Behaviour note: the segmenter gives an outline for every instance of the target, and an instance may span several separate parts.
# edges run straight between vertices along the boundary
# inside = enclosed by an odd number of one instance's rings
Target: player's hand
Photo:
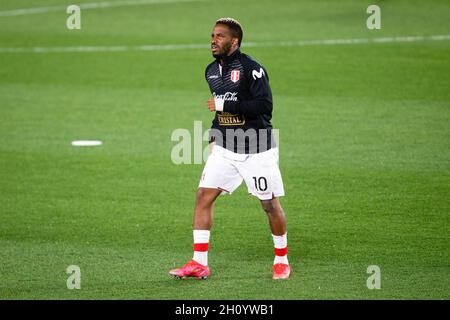
[[[211,98],[207,100],[207,107],[212,113],[212,111],[216,111],[215,101],[214,98]]]

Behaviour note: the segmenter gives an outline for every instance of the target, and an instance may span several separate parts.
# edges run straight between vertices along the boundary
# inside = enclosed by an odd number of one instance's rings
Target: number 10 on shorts
[[[257,178],[258,177],[252,177],[254,181],[255,187],[257,191],[266,191],[267,189],[267,181],[265,177],[261,177]]]

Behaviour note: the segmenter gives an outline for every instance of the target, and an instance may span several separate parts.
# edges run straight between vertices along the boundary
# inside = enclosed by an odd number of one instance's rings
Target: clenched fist
[[[212,111],[216,111],[215,101],[214,98],[211,97],[211,98],[207,100],[207,107],[212,113]]]

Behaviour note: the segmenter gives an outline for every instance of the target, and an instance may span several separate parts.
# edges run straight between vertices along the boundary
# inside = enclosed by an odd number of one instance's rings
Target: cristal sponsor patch
[[[243,115],[239,114],[232,114],[225,112],[221,112],[223,113],[218,114],[218,117],[219,125],[227,126],[232,125],[243,125],[245,122],[245,118]]]

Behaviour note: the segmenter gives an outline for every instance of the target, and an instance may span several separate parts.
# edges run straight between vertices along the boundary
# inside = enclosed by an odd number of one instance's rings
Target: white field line
[[[99,9],[117,7],[131,6],[146,5],[159,4],[180,3],[184,2],[205,1],[203,0],[120,0],[118,1],[109,1],[101,2],[85,3],[79,4],[80,9],[84,10],[95,9]],[[52,12],[56,12],[60,11],[65,13],[66,9],[68,5],[64,6],[54,6],[42,7],[28,8],[0,11],[0,17],[13,16],[23,15],[40,14]]]
[[[191,49],[208,49],[210,44],[174,44],[172,45],[151,45],[129,46],[85,46],[63,47],[16,47],[14,48],[0,47],[0,53],[53,53],[76,52],[115,52],[138,51],[165,51]],[[331,45],[373,44],[386,43],[399,43],[408,42],[431,41],[450,41],[450,35],[435,35],[431,36],[410,36],[388,37],[379,38],[341,39],[315,40],[291,41],[252,42],[245,43],[243,47],[287,47],[308,46]]]

